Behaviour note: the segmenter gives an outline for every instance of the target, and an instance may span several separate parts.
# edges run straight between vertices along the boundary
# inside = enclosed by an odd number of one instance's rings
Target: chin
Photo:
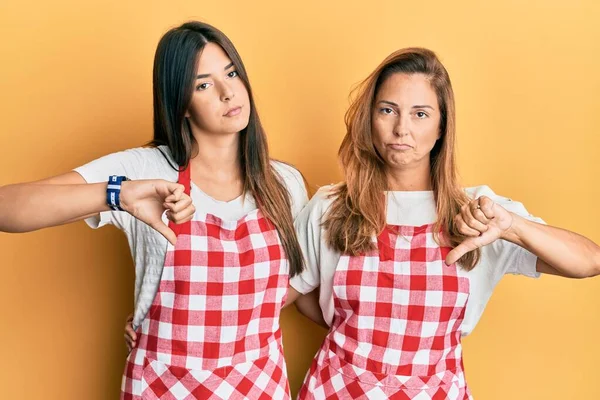
[[[239,132],[247,128],[249,124],[249,115],[241,115],[237,117],[239,118],[229,121],[229,124],[225,127],[224,127],[226,130],[231,131]]]
[[[228,124],[224,125],[223,124],[219,130],[219,131],[224,134],[230,134],[237,133],[243,130],[248,127],[248,122],[246,121],[241,120],[239,121],[232,121]]]
[[[388,167],[395,168],[401,168],[410,165],[413,160],[412,159],[408,157],[397,156],[386,160],[386,163]]]
[[[247,128],[248,127],[248,123],[247,121],[244,123],[236,124],[236,125],[232,130],[236,132],[239,132]]]

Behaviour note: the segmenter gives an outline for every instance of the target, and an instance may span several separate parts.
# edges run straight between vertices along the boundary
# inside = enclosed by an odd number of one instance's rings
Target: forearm
[[[329,328],[329,327],[325,321],[319,303],[319,289],[314,290],[314,291],[301,296],[295,301],[296,308],[300,313],[309,319],[322,327]]]
[[[600,271],[600,247],[586,237],[570,231],[529,221],[515,214],[513,224],[503,238],[528,250],[563,275],[577,277],[584,277],[597,275]]]
[[[9,232],[26,232],[48,227],[60,225],[87,217],[110,209],[106,204],[106,189],[107,183],[63,185],[53,185],[34,183],[26,183],[0,187],[0,231]]]

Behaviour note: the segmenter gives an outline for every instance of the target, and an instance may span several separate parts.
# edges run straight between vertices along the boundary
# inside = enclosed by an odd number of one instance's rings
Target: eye
[[[416,115],[419,119],[423,119],[428,117],[428,114],[422,111],[418,111],[417,113],[416,111]]]
[[[202,91],[207,89],[212,85],[209,83],[202,83],[196,86],[196,90]]]
[[[229,78],[234,78],[238,76],[238,72],[234,70],[234,71],[229,72],[227,75]]]
[[[392,109],[388,107],[383,107],[385,108],[380,108],[380,112],[384,114],[389,115],[393,113],[393,109]]]

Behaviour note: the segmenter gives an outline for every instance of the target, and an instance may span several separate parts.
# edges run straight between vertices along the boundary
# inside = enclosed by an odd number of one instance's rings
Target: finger
[[[128,351],[130,351],[134,348],[136,344],[134,340],[133,342],[127,335],[124,336],[126,344]]]
[[[493,219],[495,216],[494,208],[495,202],[488,197],[484,196],[483,196],[479,198],[479,203],[481,212],[489,219]]]
[[[454,222],[459,232],[466,236],[471,236],[476,237],[482,234],[481,233],[481,232],[468,226],[462,218],[463,217],[459,214],[455,220]]]
[[[448,266],[456,262],[463,256],[469,252],[481,247],[478,238],[468,238],[448,253],[445,261]]]
[[[184,194],[184,186],[180,184],[172,183],[171,182],[168,188],[171,193],[165,200],[170,199],[169,202],[178,202]]]
[[[137,339],[137,335],[135,331],[133,329],[132,325],[127,325],[125,329],[126,334],[134,343]]]
[[[187,222],[192,220],[195,214],[195,208],[194,210],[190,215],[190,216],[186,218],[179,222],[182,223]]]
[[[166,225],[162,222],[162,219],[151,224],[150,226],[157,231],[162,235],[174,246],[175,246],[176,240],[176,236],[174,232]]]
[[[195,211],[195,207],[191,206],[177,213],[172,213],[174,212],[167,211],[167,218],[177,224],[179,224],[189,219],[194,215]]]
[[[184,195],[179,201],[175,202],[165,202],[163,205],[165,208],[175,213],[179,212],[189,207],[192,203],[192,199],[188,196]]]
[[[178,224],[182,224],[186,222],[191,221],[193,218],[194,214],[191,214],[191,215],[185,218],[174,221],[173,222],[173,223]]]
[[[471,228],[476,230],[480,232],[484,232],[488,229],[487,225],[476,219],[473,215],[471,211],[471,203],[469,205],[461,209],[461,214],[465,223]]]
[[[473,208],[475,209],[471,209],[471,213],[474,218],[478,221],[485,225],[489,224],[490,220],[486,216],[480,208]]]

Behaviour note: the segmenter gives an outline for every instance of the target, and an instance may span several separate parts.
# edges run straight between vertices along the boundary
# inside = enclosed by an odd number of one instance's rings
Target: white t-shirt
[[[86,219],[87,224],[94,229],[109,224],[114,225],[123,231],[127,237],[135,266],[135,305],[133,322],[135,327],[141,324],[154,299],[161,278],[167,247],[167,240],[159,233],[127,212],[113,211],[105,211],[96,216]],[[107,182],[110,175],[127,176],[131,180],[146,179],[161,179],[176,182],[178,178],[178,172],[173,168],[175,164],[167,146],[160,146],[156,148],[136,148],[108,155],[75,169],[88,183]],[[212,214],[224,220],[237,220],[257,208],[253,196],[248,193],[228,202],[216,200],[205,193],[192,182],[191,187],[191,197],[197,212]],[[284,163],[272,161],[272,165],[280,176],[290,195],[293,218],[309,202],[303,178],[296,169]],[[164,223],[168,222],[163,214]]]
[[[299,242],[306,260],[306,270],[290,280],[290,285],[305,295],[320,285],[320,305],[325,319],[330,325],[334,314],[333,291],[333,277],[341,255],[327,245],[321,223],[325,214],[333,201],[329,196],[333,186],[327,186],[320,189],[296,218],[295,224]],[[523,248],[508,241],[498,240],[482,248],[480,261],[467,275],[470,282],[470,294],[461,330],[465,336],[471,332],[479,320],[493,290],[504,274],[509,273],[537,277],[536,266],[537,257]],[[393,191],[387,193],[386,221],[390,225],[420,226],[435,223],[437,216],[433,191],[419,191],[409,192]],[[484,195],[509,211],[535,222],[544,223],[541,219],[531,216],[521,203],[496,195],[487,185],[464,189],[470,198],[477,198]]]

